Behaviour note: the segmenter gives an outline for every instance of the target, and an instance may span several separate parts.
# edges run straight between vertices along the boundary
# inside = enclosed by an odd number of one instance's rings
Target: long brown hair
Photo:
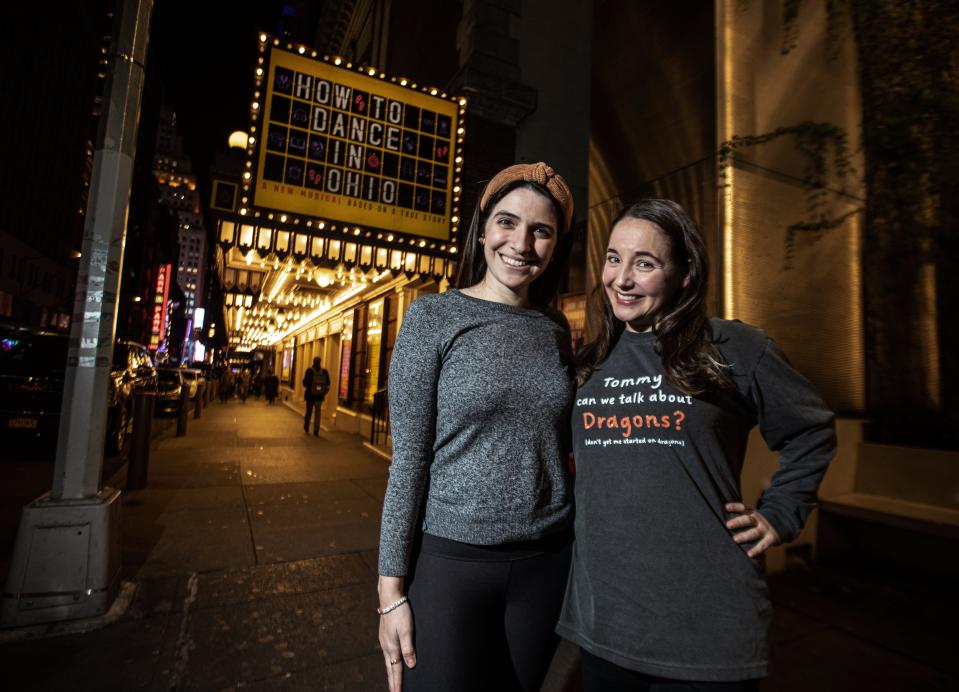
[[[702,237],[694,222],[680,205],[666,199],[643,199],[625,208],[614,218],[611,227],[628,217],[653,223],[669,241],[671,259],[677,266],[687,268],[688,284],[679,290],[653,327],[657,340],[657,350],[662,359],[665,377],[672,386],[686,394],[699,395],[709,390],[730,388],[732,384],[725,364],[714,342],[711,328],[705,313],[705,297],[708,284],[708,262]],[[598,323],[599,331],[595,338],[581,348],[577,355],[577,379],[580,384],[584,383],[599,364],[606,359],[625,329],[625,324],[616,318],[602,282],[591,293],[589,301],[590,313]]]
[[[540,308],[548,306],[555,297],[566,269],[570,248],[569,219],[565,219],[562,206],[544,185],[534,182],[518,180],[505,185],[491,196],[483,211],[477,203],[464,243],[463,252],[455,282],[456,288],[462,289],[479,283],[485,275],[487,268],[483,247],[479,242],[491,212],[506,195],[518,188],[527,188],[544,196],[551,202],[557,221],[557,244],[551,261],[539,277],[530,284],[528,297],[531,304]]]

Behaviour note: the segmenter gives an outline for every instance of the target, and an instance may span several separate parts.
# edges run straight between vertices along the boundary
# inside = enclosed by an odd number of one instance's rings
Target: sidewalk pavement
[[[0,630],[0,662],[4,690],[311,690],[385,691],[383,660],[376,641],[376,554],[381,506],[388,472],[387,461],[364,447],[359,436],[323,430],[319,438],[302,433],[302,417],[286,406],[252,400],[210,403],[183,438],[164,436],[154,441],[147,489],[123,494],[122,524],[123,572],[129,606],[112,624],[86,633],[19,641]],[[773,629],[773,674],[763,685],[763,691],[951,690],[959,688],[959,670],[954,651],[955,595],[945,601],[924,591],[845,571],[802,568],[771,579],[771,589],[778,614]],[[576,648],[564,642],[555,659],[543,692],[578,692]],[[125,487],[125,466],[109,480],[114,487]]]

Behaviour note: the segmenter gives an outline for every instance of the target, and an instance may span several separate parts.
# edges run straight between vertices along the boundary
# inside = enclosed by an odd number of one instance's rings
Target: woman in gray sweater
[[[380,639],[391,691],[539,690],[556,644],[554,629],[566,583],[570,554],[572,510],[568,470],[568,419],[573,392],[569,331],[563,316],[548,309],[563,271],[574,201],[565,180],[544,163],[514,165],[498,173],[485,188],[470,226],[456,289],[415,300],[406,313],[392,355],[388,382],[394,455],[384,503],[379,558]]]

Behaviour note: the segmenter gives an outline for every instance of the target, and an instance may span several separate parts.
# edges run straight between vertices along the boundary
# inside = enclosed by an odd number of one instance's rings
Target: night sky
[[[216,150],[226,150],[229,132],[249,127],[249,107],[253,90],[253,73],[257,49],[258,31],[276,32],[283,5],[279,0],[260,0],[247,4],[190,0],[156,0],[153,9],[147,70],[147,87],[162,89],[164,103],[173,106],[186,152],[191,158],[205,190],[207,171]]]

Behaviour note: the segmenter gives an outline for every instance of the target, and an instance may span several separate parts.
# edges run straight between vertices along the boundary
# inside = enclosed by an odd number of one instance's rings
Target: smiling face
[[[487,270],[479,286],[486,297],[499,302],[527,303],[530,284],[544,272],[556,248],[558,237],[558,220],[550,199],[532,189],[520,187],[506,194],[492,209],[484,226],[480,242],[483,246]]]
[[[628,217],[615,224],[610,236],[603,272],[603,284],[615,317],[625,323],[629,331],[649,331],[673,301],[676,295],[689,281],[686,267],[677,267],[673,261],[669,239],[659,227],[649,221]]]

